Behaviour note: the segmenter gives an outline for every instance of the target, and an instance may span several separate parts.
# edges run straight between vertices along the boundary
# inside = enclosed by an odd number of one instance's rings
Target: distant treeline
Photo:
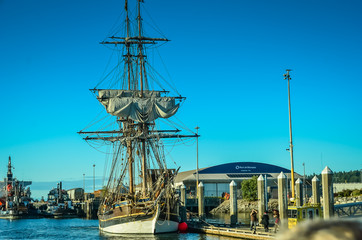
[[[338,172],[334,172],[333,175],[333,180],[331,180],[335,183],[352,183],[361,182],[361,171],[359,170],[354,170],[352,171],[345,172],[345,171]],[[315,174],[311,175],[308,175],[306,178],[310,181],[315,175]],[[318,174],[317,176],[321,181],[321,174]]]

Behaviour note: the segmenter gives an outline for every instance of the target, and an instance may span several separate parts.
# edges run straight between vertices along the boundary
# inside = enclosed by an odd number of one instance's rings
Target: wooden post
[[[231,181],[230,185],[230,224],[233,226],[235,226],[237,222],[237,187],[237,183],[236,185],[235,181]]]
[[[281,220],[280,226],[282,227],[286,227],[288,222],[287,210],[288,206],[287,195],[286,176],[282,171],[278,177],[278,202],[279,206],[280,222]]]
[[[315,204],[320,204],[320,190],[319,188],[320,184],[320,180],[316,177],[318,176],[314,176],[312,180],[312,203]]]
[[[205,218],[204,205],[204,187],[202,182],[200,182],[198,186],[198,209],[199,217],[200,219],[204,219]]]
[[[259,221],[261,220],[264,212],[266,210],[265,205],[265,183],[264,178],[261,174],[257,180],[257,184],[258,202],[258,217]]]
[[[296,185],[296,206],[299,207],[303,205],[303,183],[301,179],[299,177],[295,183]]]
[[[324,219],[328,219],[334,216],[334,205],[333,186],[332,182],[333,172],[329,169],[327,165],[324,170],[323,170],[321,174],[322,178],[322,182],[323,202],[323,211]]]

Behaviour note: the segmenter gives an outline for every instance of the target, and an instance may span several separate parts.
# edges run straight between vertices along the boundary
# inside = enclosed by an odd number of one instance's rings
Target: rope
[[[166,38],[165,36],[155,22],[152,18],[148,11],[147,11],[146,7],[142,5],[142,10],[145,11],[151,21],[153,25],[149,24],[148,23],[144,21],[144,22],[165,38]]]

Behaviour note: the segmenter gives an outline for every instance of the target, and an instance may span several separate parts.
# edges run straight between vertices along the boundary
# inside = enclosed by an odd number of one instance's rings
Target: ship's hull
[[[16,214],[4,213],[0,213],[0,219],[7,219],[12,220],[24,218],[24,216],[22,215]]]
[[[167,215],[157,207],[156,211],[149,214],[140,213],[136,214],[132,214],[125,216],[118,216],[110,217],[107,219],[101,217],[103,216],[99,216],[99,228],[101,232],[113,234],[130,234],[134,233],[145,234],[154,234],[172,232],[176,232],[178,229],[178,225],[179,223],[177,214],[173,213]]]
[[[45,217],[50,218],[58,218],[56,219],[65,218],[74,218],[78,217],[76,211],[73,209],[56,208],[58,209],[51,211],[45,211],[41,214]]]
[[[0,211],[0,219],[7,219],[11,220],[20,219],[25,219],[34,218],[34,219],[39,217],[39,215],[35,213],[20,212],[14,211]]]

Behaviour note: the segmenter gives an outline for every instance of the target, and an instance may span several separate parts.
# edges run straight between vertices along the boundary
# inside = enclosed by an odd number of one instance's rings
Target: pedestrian
[[[250,214],[251,217],[250,230],[253,230],[254,228],[254,232],[252,233],[256,233],[257,217],[257,210],[253,209],[252,208],[252,212]]]
[[[263,224],[265,232],[268,232],[269,228],[269,217],[267,213],[268,212],[264,212],[263,216],[262,217],[261,223]]]
[[[278,210],[274,210],[273,213],[273,217],[275,218],[275,222],[274,233],[276,233],[279,228],[280,224],[280,219],[279,212]]]

